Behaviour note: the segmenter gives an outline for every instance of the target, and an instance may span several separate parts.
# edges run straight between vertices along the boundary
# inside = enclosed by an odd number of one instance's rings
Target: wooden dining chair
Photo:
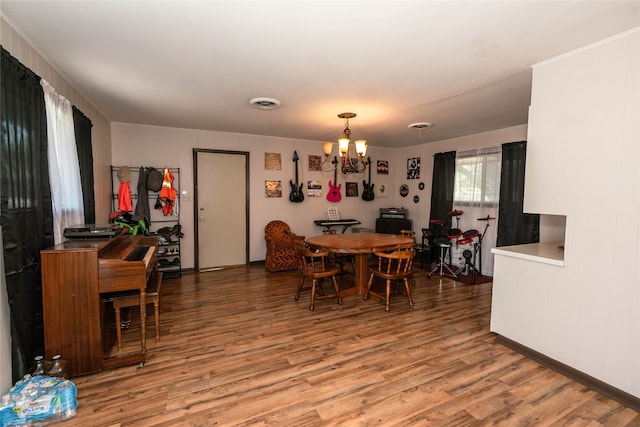
[[[377,258],[377,263],[373,266],[369,268],[370,275],[366,291],[362,299],[367,300],[371,292],[371,288],[375,278],[379,278],[385,280],[385,298],[386,312],[390,311],[390,301],[392,284],[397,281],[402,280],[404,283],[405,292],[408,298],[410,307],[414,305],[410,288],[409,281],[412,277],[412,268],[415,252],[412,244],[399,245],[391,252],[383,252],[377,251],[373,253]]]
[[[340,277],[343,278],[345,273],[355,274],[355,257],[349,254],[335,253],[331,253],[330,256],[335,264],[339,267],[340,271]],[[335,229],[326,229],[322,231],[324,235],[336,235],[337,233]],[[351,271],[346,270],[344,267],[345,264],[351,264]]]
[[[419,246],[416,241],[415,236],[415,232],[412,230],[400,230],[399,234],[404,236],[411,237],[413,238],[414,242],[412,247],[408,247],[407,249],[412,249],[416,250]],[[416,284],[415,279],[412,274],[410,277],[411,282],[414,287]]]
[[[315,299],[337,297],[339,304],[342,304],[339,285],[335,276],[340,272],[339,268],[330,262],[328,251],[310,248],[304,241],[296,241],[296,249],[299,261],[300,278],[295,298],[298,302],[305,281],[308,277],[312,280],[311,289],[311,297],[310,310],[313,311],[315,307]],[[331,278],[335,293],[325,294],[321,287],[321,281],[326,278]]]

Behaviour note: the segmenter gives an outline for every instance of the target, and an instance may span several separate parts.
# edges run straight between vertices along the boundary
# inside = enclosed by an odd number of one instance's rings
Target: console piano
[[[146,309],[145,296],[147,284],[158,277],[157,266],[157,237],[130,235],[123,231],[111,239],[94,239],[68,240],[52,247],[41,251],[41,262],[45,356],[49,358],[60,353],[69,363],[70,377],[99,371],[106,368],[146,362]],[[114,342],[114,330],[120,325],[115,325],[110,310],[105,310],[108,298],[112,293],[138,291],[140,298],[140,350],[133,353],[110,355]]]

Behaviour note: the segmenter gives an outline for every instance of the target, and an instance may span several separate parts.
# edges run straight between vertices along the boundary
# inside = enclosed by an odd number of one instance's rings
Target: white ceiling
[[[323,141],[340,138],[344,122],[336,114],[351,111],[359,115],[350,121],[353,139],[365,139],[374,147],[405,147],[527,123],[532,64],[619,33],[640,25],[640,1],[292,1],[55,1],[1,0],[2,15],[56,67],[73,85],[111,121],[186,128],[214,130]],[[264,111],[251,108],[248,101],[255,97],[278,98],[282,103],[280,110]],[[419,133],[408,129],[410,123],[427,121],[435,126]]]

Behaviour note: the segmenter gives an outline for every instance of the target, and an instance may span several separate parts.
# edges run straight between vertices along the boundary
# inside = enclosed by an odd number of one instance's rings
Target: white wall
[[[387,198],[376,197],[374,201],[366,202],[359,198],[344,198],[344,180],[358,182],[360,196],[362,192],[362,179],[368,180],[368,173],[363,176],[339,175],[338,182],[343,184],[341,201],[336,204],[328,202],[325,197],[329,180],[333,180],[333,174],[310,172],[306,166],[308,154],[322,155],[322,142],[308,141],[242,134],[112,123],[112,156],[114,165],[170,167],[180,167],[180,191],[185,190],[193,196],[193,167],[192,148],[250,151],[251,208],[250,227],[250,261],[264,260],[266,249],[263,232],[265,226],[271,219],[280,219],[288,223],[294,232],[308,236],[319,234],[322,230],[313,224],[313,220],[322,219],[328,206],[337,206],[344,218],[355,218],[362,222],[361,226],[373,229],[381,207],[403,207],[408,209],[416,231],[428,226],[433,165],[433,155],[438,152],[495,146],[508,142],[526,140],[526,125],[397,150],[368,147],[374,168],[377,160],[389,160],[390,175],[378,175],[373,169],[372,180],[375,186],[386,185],[390,192]],[[299,153],[299,181],[322,180],[323,196],[319,198],[306,197],[302,203],[291,203],[288,199],[289,187],[288,182],[295,174],[292,159],[294,149]],[[185,236],[182,243],[184,268],[194,268],[193,213],[193,197],[190,202],[181,201],[181,220]],[[283,198],[265,198],[264,193],[264,180],[283,180]],[[421,179],[406,180],[406,170],[407,158],[421,157]],[[264,169],[264,152],[282,154],[282,171],[269,171]],[[405,199],[399,195],[399,187],[403,182],[410,186],[410,194]],[[413,203],[413,195],[420,195],[419,203]],[[424,190],[417,189],[420,182],[425,182]]]
[[[640,167],[640,28],[636,30],[537,65],[533,72],[533,88],[530,114],[525,192],[525,211],[566,215],[564,266],[560,267],[497,255],[494,279],[491,327],[494,331],[640,398]]]
[[[279,219],[287,222],[295,233],[308,236],[320,234],[322,229],[314,225],[313,220],[324,219],[327,207],[336,205],[344,218],[355,218],[362,222],[361,227],[375,228],[375,220],[378,216],[380,207],[391,207],[398,202],[394,196],[397,191],[387,198],[378,198],[368,203],[359,197],[345,197],[345,180],[359,183],[359,195],[362,195],[362,179],[368,179],[368,175],[338,175],[338,183],[342,185],[342,200],[337,203],[327,202],[328,180],[333,180],[333,173],[311,172],[307,168],[308,155],[322,155],[322,142],[317,142],[243,134],[112,123],[112,156],[114,165],[169,167],[180,167],[180,191],[188,191],[190,202],[183,197],[180,207],[180,218],[185,236],[182,242],[183,268],[193,268],[194,262],[193,148],[244,151],[250,152],[250,261],[265,260],[266,247],[264,239],[264,227],[270,220]],[[320,180],[323,186],[323,196],[316,198],[305,196],[303,203],[293,203],[288,200],[289,190],[289,180],[294,178],[295,165],[292,159],[294,149],[299,155],[299,181]],[[368,152],[374,165],[377,159],[389,160],[391,171],[398,168],[395,151],[370,147]],[[265,198],[264,180],[282,180],[283,198]],[[278,171],[264,169],[265,153],[281,153],[282,169]],[[374,168],[371,180],[377,185],[385,184],[394,188],[398,187],[393,174],[387,176],[377,175]],[[133,189],[138,182],[132,182]]]

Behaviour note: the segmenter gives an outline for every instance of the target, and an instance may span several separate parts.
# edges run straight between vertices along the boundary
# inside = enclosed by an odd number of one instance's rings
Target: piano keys
[[[334,226],[343,226],[342,233],[343,235],[350,226],[355,225],[361,224],[361,222],[357,220],[353,219],[341,219],[337,220],[314,220],[315,225],[325,227],[326,230],[330,230]]]
[[[43,314],[46,358],[60,353],[69,361],[70,375],[75,376],[99,371],[105,368],[146,362],[145,319],[146,315],[145,292],[147,284],[157,275],[157,237],[128,235],[124,229],[120,234],[111,239],[95,239],[69,240],[41,251]],[[111,292],[136,291],[140,294],[140,312],[141,326],[139,351],[123,354],[109,355],[115,343],[115,326],[110,308],[105,306],[105,301]]]

